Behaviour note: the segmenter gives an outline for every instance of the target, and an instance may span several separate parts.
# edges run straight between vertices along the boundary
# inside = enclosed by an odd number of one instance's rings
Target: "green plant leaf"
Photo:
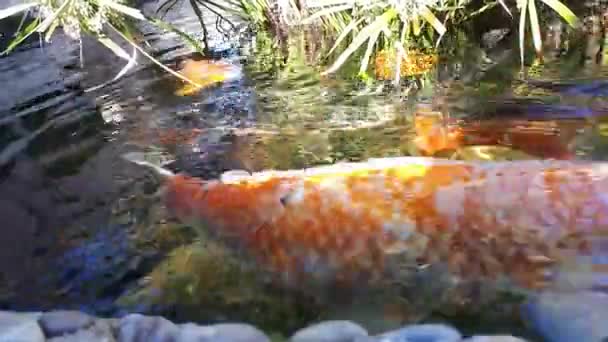
[[[29,9],[33,7],[38,6],[38,4],[34,2],[30,3],[15,5],[5,9],[0,10],[0,20],[4,19],[11,16]]]
[[[139,46],[132,40],[125,36],[125,34],[112,25],[108,25],[118,34],[135,48],[147,58],[160,67],[166,71],[179,78],[193,85],[198,87],[202,87],[201,85],[179,73],[164,65],[154,57],[147,53],[144,49]]]
[[[45,42],[49,42],[54,32],[59,25],[59,20],[55,20],[51,25],[47,31],[45,35]]]
[[[424,6],[423,6],[421,11],[420,14],[423,18],[433,26],[440,36],[443,36],[447,30],[445,26],[441,22],[433,13],[428,7]]]
[[[538,14],[536,9],[535,0],[529,0],[528,4],[529,14],[531,26],[531,31],[533,39],[533,43],[537,54],[540,54],[542,51],[542,39],[539,22]]]
[[[364,73],[366,72],[368,67],[369,61],[373,52],[373,49],[376,42],[381,31],[379,31],[375,33],[370,38],[368,41],[368,45],[364,56],[362,59],[360,67],[359,73]]]
[[[541,0],[541,1],[558,13],[571,27],[575,26],[578,20],[577,16],[571,11],[568,7],[558,0]]]
[[[34,33],[39,26],[40,19],[36,18],[21,32],[14,38],[8,46],[2,53],[2,55],[5,55],[9,53],[13,50],[21,43],[25,40],[32,34]]]
[[[199,42],[190,35],[180,30],[174,26],[161,20],[153,18],[148,18],[149,21],[158,26],[168,31],[174,32],[179,36],[185,40],[200,53],[204,55],[204,49],[199,43]]]
[[[127,60],[127,61],[131,59],[131,56],[121,47],[112,40],[106,36],[98,36],[96,39],[110,50],[116,55],[121,58]]]
[[[62,3],[62,4],[53,14],[45,18],[43,21],[36,30],[38,32],[43,32],[47,30],[51,25],[66,8],[71,4],[72,0],[67,0]]]
[[[329,49],[328,55],[332,55],[330,54],[335,50],[348,34],[349,33],[361,23],[366,18],[362,17],[357,20],[353,21],[350,22],[342,31],[336,40],[334,44],[330,50]]]
[[[343,5],[326,8],[316,12],[302,21],[302,24],[307,24],[313,21],[318,18],[325,16],[328,16],[335,13],[351,9],[353,8],[353,5],[349,4],[345,5]]]
[[[324,75],[335,72],[364,42],[380,32],[384,26],[387,26],[391,19],[393,19],[397,13],[394,9],[390,9],[381,15],[377,16],[373,23],[368,25],[362,29],[348,47],[341,54],[330,68],[321,74]]]
[[[140,10],[127,6],[124,5],[111,0],[99,0],[100,5],[109,7],[115,10],[124,14],[132,17],[139,20],[145,21],[146,19]]]
[[[134,46],[132,56],[127,56],[128,58],[128,62],[117,74],[114,78],[99,85],[91,87],[85,90],[85,92],[90,92],[101,88],[118,80],[123,77],[126,73],[136,65],[137,65],[136,56],[137,58],[137,50]],[[119,46],[118,45],[114,43],[115,46]]]
[[[528,0],[518,0],[518,3],[522,6],[520,7],[521,15],[520,13],[519,32],[519,38],[520,54],[520,58],[522,66],[523,66],[524,60],[524,52],[525,32],[527,11],[528,7],[527,4]]]
[[[498,2],[509,15],[510,16],[512,17],[512,14],[509,8],[504,1],[505,0],[498,0]]]

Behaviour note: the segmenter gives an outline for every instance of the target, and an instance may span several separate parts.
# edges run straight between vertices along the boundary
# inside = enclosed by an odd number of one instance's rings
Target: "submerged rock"
[[[81,330],[78,330],[72,333],[63,335],[48,339],[47,342],[78,342],[82,341],[93,342],[115,342],[116,340],[109,320],[97,319],[89,326]]]
[[[0,312],[0,342],[45,342],[45,337],[37,322],[37,320],[40,315],[39,313],[24,313]]]
[[[513,336],[501,335],[497,335],[493,336],[476,336],[463,340],[463,342],[527,342],[524,340]]]
[[[270,342],[270,339],[261,331],[255,327],[247,324],[235,323],[226,323],[207,326],[199,326],[192,324],[186,324],[181,326],[180,338],[179,341],[206,342]]]
[[[441,324],[422,324],[420,325],[413,325],[405,327],[401,329],[385,333],[378,336],[378,342],[399,342],[403,341],[410,342],[457,342],[463,340],[461,335],[455,328]]]
[[[274,334],[268,335],[254,325],[236,322],[202,325],[191,323],[177,324],[161,316],[148,316],[140,314],[130,314],[118,319],[98,318],[74,311],[59,311],[42,313],[17,313],[0,311],[0,342],[75,342],[79,341],[96,342],[160,342],[168,341],[179,342],[274,342],[282,341],[293,342],[525,342],[524,340],[508,335],[484,336],[475,336],[464,339],[461,333],[453,327],[445,324],[413,324],[394,330],[374,335],[370,335],[366,329],[354,322],[346,320],[331,320],[314,324],[296,331],[288,338]],[[585,341],[596,341],[583,339]]]
[[[523,314],[528,320],[530,325],[549,342],[561,342],[580,341],[597,342],[606,341],[608,337],[608,295],[604,293],[586,291],[568,293],[546,292],[532,298],[524,305]]]
[[[178,327],[173,323],[166,319],[161,317],[151,317],[138,314],[132,314],[121,319],[118,331],[118,340],[126,342],[144,342],[177,341],[180,332]]]
[[[349,342],[358,341],[369,336],[367,330],[355,323],[348,321],[336,320],[334,321],[327,321],[304,328],[296,332],[289,340],[291,342]]]
[[[55,311],[42,314],[39,320],[39,323],[44,332],[47,337],[54,337],[73,333],[78,330],[86,328],[93,324],[94,320],[92,317],[84,313],[77,311]]]

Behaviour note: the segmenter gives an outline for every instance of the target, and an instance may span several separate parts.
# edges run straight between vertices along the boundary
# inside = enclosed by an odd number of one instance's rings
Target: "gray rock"
[[[36,313],[22,313],[0,312],[0,342],[45,342],[45,337],[37,321],[40,314]]]
[[[79,330],[86,328],[94,323],[93,317],[78,311],[65,311],[55,311],[43,313],[39,320],[40,325],[47,338],[55,337],[73,333]]]
[[[291,342],[348,342],[363,341],[369,337],[368,332],[362,327],[357,324],[350,321],[337,320],[320,323],[304,328],[296,332],[289,340]]]
[[[377,336],[377,341],[380,342],[457,342],[462,340],[461,334],[455,329],[449,326],[441,324],[421,324],[419,325],[411,325],[398,330],[388,332]]]
[[[530,299],[524,306],[523,316],[527,318],[528,323],[549,342],[558,342],[581,341],[597,342],[606,340],[608,336],[608,295],[603,293],[588,291],[578,292],[545,292]]]
[[[470,338],[463,340],[463,342],[526,342],[526,340],[512,336],[504,335],[487,336],[483,336],[479,335],[481,336],[474,336]]]
[[[253,326],[246,324],[230,323],[210,325],[208,326],[199,326],[189,323],[187,324],[180,325],[181,330],[179,336],[179,341],[182,342],[270,342],[269,337],[261,331]]]
[[[180,330],[176,325],[164,318],[160,317],[155,317],[145,316],[138,314],[132,314],[124,317],[120,320],[117,337],[118,342],[153,342],[178,341]]]
[[[81,341],[94,342],[115,342],[116,340],[113,335],[111,326],[109,322],[105,320],[99,319],[94,322],[91,326],[83,330],[79,330],[71,334],[64,335],[57,337],[52,338],[47,340],[47,342],[77,342]]]

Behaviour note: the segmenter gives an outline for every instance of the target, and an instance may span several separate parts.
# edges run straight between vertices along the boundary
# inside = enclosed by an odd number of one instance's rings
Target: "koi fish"
[[[421,115],[416,117],[414,123],[416,136],[413,140],[415,145],[424,156],[431,156],[446,150],[456,150],[464,146],[483,145],[495,145],[508,147],[520,150],[530,155],[544,158],[565,159],[571,159],[575,156],[570,146],[576,135],[576,130],[589,125],[581,120],[571,120],[562,122],[550,121],[537,121],[506,119],[497,119],[463,123],[459,125],[444,123],[442,119],[432,115]]]
[[[207,181],[168,171],[153,165],[132,154],[127,159],[153,168],[165,179],[164,200],[168,210],[182,221],[200,229],[229,247],[243,251],[259,265],[279,276],[286,286],[303,287],[313,284],[343,288],[367,286],[405,279],[409,273],[434,265],[439,265],[461,282],[491,282],[529,291],[547,288],[579,288],[605,285],[608,262],[599,258],[608,252],[608,189],[608,163],[549,160],[475,163],[419,157],[405,157],[374,159],[359,163],[343,163],[300,170],[269,170],[251,174],[237,170],[224,173],[221,178]]]
[[[186,84],[175,92],[176,95],[181,96],[187,96],[192,95],[201,90],[222,82],[229,82],[240,78],[242,74],[240,67],[231,63],[220,61],[201,60],[197,61],[189,59],[184,62],[180,72],[182,74],[199,85]]]

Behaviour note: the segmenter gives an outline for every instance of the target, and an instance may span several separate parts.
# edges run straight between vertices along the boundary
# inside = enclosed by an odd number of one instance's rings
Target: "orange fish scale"
[[[296,285],[302,279],[358,284],[364,276],[378,279],[397,275],[389,266],[389,257],[405,264],[420,266],[425,263],[442,263],[463,280],[494,279],[507,275],[519,284],[533,289],[548,284],[547,274],[566,257],[566,250],[574,250],[579,256],[595,252],[593,241],[601,234],[608,233],[608,187],[608,170],[601,165],[586,163],[524,161],[520,162],[480,164],[422,159],[419,165],[404,159],[404,166],[397,163],[378,168],[375,164],[352,164],[311,175],[283,174],[279,172],[266,176],[255,175],[240,181],[193,181],[184,176],[174,176],[169,185],[168,206],[183,216],[194,215],[197,219],[210,223],[209,229],[239,234],[249,253]],[[594,269],[603,270],[604,266],[597,264]]]

